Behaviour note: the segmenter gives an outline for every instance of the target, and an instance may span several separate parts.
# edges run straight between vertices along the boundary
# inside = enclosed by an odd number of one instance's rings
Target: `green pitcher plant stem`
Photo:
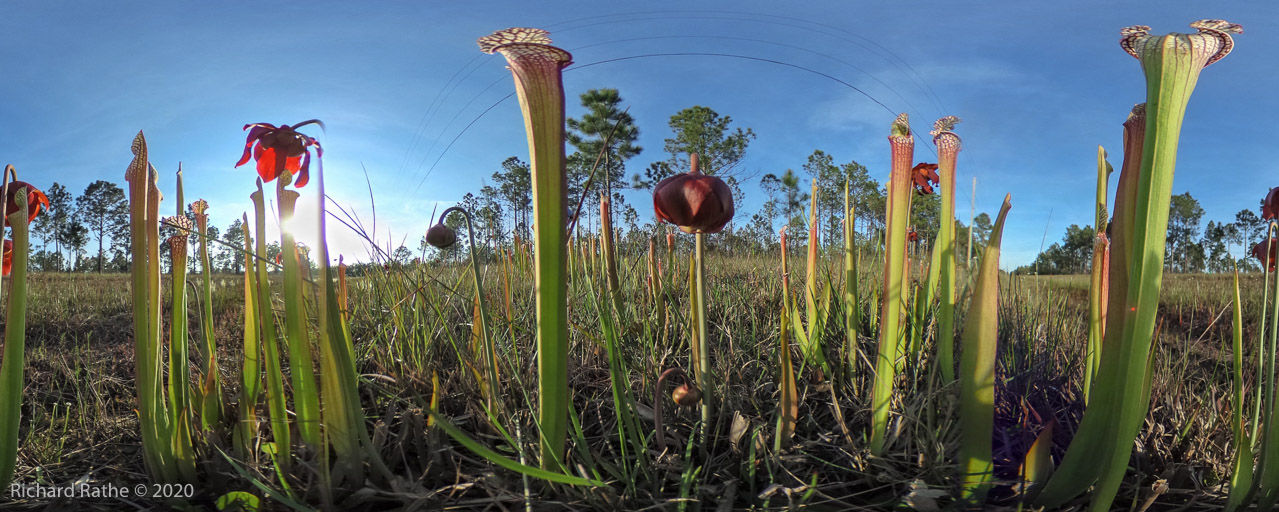
[[[1244,390],[1243,349],[1243,320],[1238,268],[1233,271],[1232,332],[1232,354],[1233,372],[1232,387],[1233,417],[1232,422],[1233,440],[1236,452],[1230,480],[1230,490],[1225,508],[1227,512],[1234,511],[1244,504],[1253,490],[1253,454],[1251,441],[1244,420],[1245,410],[1244,403],[1246,395]]]
[[[294,212],[300,193],[286,188],[292,181],[292,174],[285,170],[276,180],[277,205],[281,236],[280,254],[283,264],[283,276],[284,322],[297,430],[301,441],[313,447],[321,447],[319,398],[313,362],[310,337],[307,325],[307,315],[302,288],[293,223]]]
[[[317,229],[318,237],[316,262],[318,269],[319,285],[317,306],[319,345],[321,411],[326,447],[331,445],[337,458],[332,467],[329,485],[334,488],[343,486],[357,487],[365,484],[365,462],[384,479],[389,480],[393,477],[373,445],[367,428],[358,390],[359,378],[356,368],[354,345],[347,323],[343,320],[342,308],[337,299],[336,280],[327,243],[325,182],[323,168],[323,161],[319,159],[316,172]]]
[[[187,254],[187,241],[191,228],[189,218],[180,215],[164,221],[168,225],[176,229],[175,234],[167,239],[170,250],[171,317],[168,347],[169,363],[168,397],[169,401],[170,444],[178,471],[184,481],[188,483],[196,482],[194,449],[191,434],[193,412],[192,408],[188,342],[188,314],[186,292]],[[181,196],[179,192],[178,209],[181,214]],[[177,188],[181,189],[180,173]]]
[[[7,489],[12,479],[16,466],[24,383],[26,314],[28,297],[28,286],[27,282],[29,245],[28,192],[20,188],[13,194],[16,211],[6,217],[12,228],[12,270],[5,321],[3,357],[0,361],[0,489]],[[17,176],[12,166],[5,166],[4,187],[0,192],[0,204],[7,206],[10,184],[9,176]]]
[[[953,131],[954,125],[960,121],[957,116],[946,116],[936,121],[931,134],[938,149],[938,169],[940,177],[941,209],[940,227],[933,252],[938,255],[936,270],[938,277],[939,294],[938,315],[939,344],[938,361],[944,385],[954,381],[954,313],[956,297],[955,206],[956,159],[961,147],[961,140]]]
[[[787,260],[786,226],[779,231],[781,254],[781,268],[783,303],[779,334],[779,361],[780,365],[779,382],[780,399],[778,405],[778,424],[774,450],[779,451],[789,447],[796,427],[798,411],[798,402],[797,385],[792,361],[789,334],[792,326],[788,322],[791,306]]]
[[[1098,146],[1097,162],[1098,172],[1097,182],[1096,213],[1094,227],[1096,233],[1093,250],[1089,294],[1089,332],[1085,359],[1083,389],[1085,403],[1089,400],[1093,377],[1096,373],[1101,361],[1101,349],[1105,328],[1108,288],[1108,275],[1110,244],[1106,228],[1108,221],[1107,201],[1109,177],[1114,168],[1107,162],[1107,154],[1102,146]]]
[[[253,268],[245,271],[255,273],[255,281],[258,331],[265,364],[267,401],[273,439],[276,450],[275,459],[282,468],[282,473],[287,474],[292,463],[292,440],[280,356],[279,341],[272,304],[267,265],[265,234],[266,230],[265,203],[262,181],[258,178],[256,191],[250,196],[254,205],[255,217],[254,225],[255,241]]]
[[[565,102],[561,71],[573,61],[568,52],[550,45],[549,33],[540,29],[510,28],[479,39],[481,52],[503,54],[514,79],[516,92],[524,119],[530,153],[535,246],[534,254],[539,382],[539,425],[541,432],[541,464],[544,469],[559,470],[563,467],[568,423],[569,394],[568,383],[568,309],[566,253],[567,191],[565,149]]]
[[[1276,392],[1279,388],[1276,382],[1276,347],[1279,342],[1279,273],[1270,272],[1267,277],[1276,280],[1270,306],[1271,310],[1269,322],[1268,361],[1263,365],[1267,373],[1265,380],[1264,405],[1264,430],[1260,440],[1259,459],[1254,475],[1253,492],[1249,495],[1256,495],[1259,502],[1257,507],[1261,510],[1272,510],[1275,501],[1279,496],[1279,424],[1276,413],[1279,403],[1276,399]],[[1267,255],[1276,241],[1268,236],[1275,229],[1276,225],[1272,220],[1267,231]],[[1269,270],[1269,261],[1262,261],[1263,266]]]
[[[1116,198],[1110,285],[1119,296],[1110,300],[1100,366],[1092,387],[1105,393],[1093,396],[1075,436],[1057,471],[1036,500],[1036,505],[1056,508],[1096,483],[1091,499],[1092,510],[1109,510],[1127,469],[1132,444],[1149,407],[1148,371],[1163,274],[1166,236],[1177,148],[1184,111],[1202,69],[1227,55],[1234,45],[1230,34],[1242,32],[1240,27],[1221,20],[1203,20],[1190,24],[1200,33],[1151,36],[1147,26],[1123,28],[1121,46],[1140,61],[1147,80],[1146,125],[1139,169],[1123,166]],[[1136,171],[1136,177],[1123,176]]]
[[[844,216],[843,223],[844,247],[844,264],[845,274],[843,298],[845,318],[845,348],[844,353],[846,369],[846,380],[852,382],[851,373],[857,364],[856,354],[861,321],[859,305],[857,259],[854,236],[855,220],[855,212],[850,199],[850,180],[845,180],[844,189]]]
[[[906,270],[907,229],[912,191],[910,173],[912,167],[914,140],[911,134],[907,115],[903,112],[894,119],[889,140],[892,152],[892,171],[888,185],[885,238],[880,339],[875,364],[875,377],[872,395],[872,416],[870,448],[873,454],[880,455],[884,451],[900,345],[903,340],[903,325],[905,306],[902,281]]]
[[[961,434],[959,442],[959,460],[962,486],[961,499],[967,506],[978,507],[982,505],[994,479],[991,435],[994,425],[995,383],[995,364],[999,322],[999,259],[1003,227],[1011,205],[1011,195],[1006,195],[980,262],[980,267],[967,317],[962,341],[963,345],[959,376],[960,392],[959,414]]]
[[[169,417],[165,405],[164,389],[161,378],[159,294],[158,208],[161,196],[155,181],[158,176],[147,160],[147,147],[143,133],[139,132],[130,146],[134,157],[125,173],[129,188],[131,249],[132,253],[131,280],[136,371],[135,375],[144,464],[151,478],[158,482],[175,482],[176,478],[168,426]]]
[[[217,345],[214,327],[214,319],[212,305],[212,276],[213,270],[209,250],[207,203],[204,199],[199,199],[188,206],[194,216],[199,243],[199,256],[202,282],[201,319],[201,330],[204,340],[204,379],[200,387],[200,410],[201,426],[206,432],[221,422],[222,392],[220,370],[218,366]]]
[[[240,460],[257,460],[255,448],[258,429],[257,406],[261,397],[263,381],[261,361],[262,353],[259,330],[259,312],[257,308],[257,286],[255,266],[254,238],[251,231],[248,217],[245,213],[242,218],[242,224],[244,231],[242,254],[244,261],[244,332],[243,341],[244,349],[239,406],[240,417],[235,431],[237,455]]]
[[[1268,403],[1273,396],[1274,382],[1274,350],[1266,351],[1266,345],[1265,334],[1268,316],[1266,310],[1271,295],[1270,288],[1272,281],[1279,278],[1279,274],[1272,270],[1264,262],[1262,266],[1263,276],[1263,290],[1260,320],[1258,331],[1256,377],[1257,382],[1252,419],[1252,430],[1251,435],[1254,446],[1259,442],[1263,403]],[[1279,224],[1272,220],[1267,226],[1265,239],[1267,255],[1274,249],[1275,237]],[[1266,368],[1270,368],[1270,378],[1266,380],[1265,373]]]

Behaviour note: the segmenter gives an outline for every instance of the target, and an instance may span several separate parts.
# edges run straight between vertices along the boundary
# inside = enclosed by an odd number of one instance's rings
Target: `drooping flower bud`
[[[437,248],[442,249],[452,246],[457,240],[457,235],[455,230],[441,223],[430,227],[425,236],[427,243]]]
[[[734,212],[732,191],[724,181],[716,177],[702,174],[697,165],[697,155],[693,154],[690,159],[692,168],[690,172],[669,177],[658,183],[654,190],[654,205],[656,217],[660,220],[676,225],[685,233],[718,233],[732,219]]]
[[[701,390],[688,382],[675,388],[672,392],[671,397],[676,404],[682,407],[691,407],[696,405],[701,399]]]

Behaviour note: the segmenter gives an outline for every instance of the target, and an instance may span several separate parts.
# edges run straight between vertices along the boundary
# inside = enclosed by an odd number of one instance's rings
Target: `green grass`
[[[792,450],[772,451],[779,393],[778,330],[782,301],[776,258],[716,258],[708,258],[708,314],[712,372],[724,376],[705,458],[682,449],[698,429],[699,413],[666,404],[667,430],[677,453],[673,459],[654,460],[650,398],[660,369],[687,364],[688,285],[668,286],[670,329],[644,322],[621,322],[610,336],[620,341],[611,355],[600,327],[601,274],[589,286],[579,265],[570,286],[570,384],[574,403],[568,460],[580,468],[570,473],[609,483],[604,489],[549,486],[494,465],[427,425],[432,373],[439,373],[440,414],[499,455],[536,466],[535,332],[529,261],[513,263],[511,314],[492,314],[501,371],[503,431],[488,423],[475,371],[482,361],[471,345],[473,306],[468,266],[397,267],[350,280],[352,331],[362,380],[360,390],[374,445],[398,480],[394,484],[369,480],[373,491],[348,509],[367,510],[424,503],[431,507],[481,508],[494,498],[515,508],[526,498],[600,508],[641,508],[659,503],[674,510],[680,495],[699,500],[732,499],[737,507],[787,505],[786,494],[773,485],[791,489],[795,503],[815,480],[809,504],[887,509],[910,494],[912,481],[949,493],[953,491],[958,430],[949,390],[930,382],[929,361],[909,362],[897,386],[889,429],[890,449],[881,457],[868,457],[869,395],[875,340],[865,326],[852,355],[832,353],[831,361],[859,361],[833,394],[805,368],[797,367],[799,410]],[[16,482],[67,483],[90,473],[92,482],[145,483],[135,405],[128,277],[124,275],[36,274],[30,280],[27,385]],[[1230,277],[1169,275],[1164,286],[1150,415],[1119,499],[1145,499],[1154,480],[1166,478],[1171,488],[1158,502],[1207,509],[1222,506],[1232,460],[1230,385],[1231,368],[1229,311]],[[1011,481],[1041,426],[1027,411],[1055,415],[1059,424],[1051,452],[1059,458],[1082,413],[1082,359],[1087,336],[1086,276],[1005,278],[1001,286],[993,453],[996,479]],[[237,375],[241,367],[243,276],[215,275],[212,306],[222,375]],[[228,491],[261,492],[220,457],[200,456],[202,477],[196,502],[208,505]],[[609,358],[624,366],[649,454],[636,454],[632,441],[621,438]],[[629,319],[648,316],[642,251],[620,247],[620,281]],[[1260,304],[1260,275],[1244,275],[1245,376],[1255,375],[1252,348]],[[666,281],[684,283],[691,240],[681,239],[675,266],[662,262]],[[484,264],[490,304],[502,304],[501,265]],[[245,469],[261,481],[273,482],[274,472],[267,457]],[[970,288],[960,274],[957,324],[965,318]],[[863,265],[859,289],[872,290],[879,280],[873,265]],[[830,397],[835,396],[853,442],[844,441]],[[831,329],[825,346],[842,351],[844,330]],[[996,487],[989,498],[995,503],[1012,503],[1008,487]],[[227,378],[226,397],[238,396],[239,379]],[[303,499],[317,480],[295,482]],[[794,272],[792,289],[803,289],[802,273]],[[833,251],[821,260],[843,265]],[[229,403],[223,412],[234,420],[238,412]],[[863,297],[863,316],[876,306]],[[111,501],[88,505],[112,509]]]

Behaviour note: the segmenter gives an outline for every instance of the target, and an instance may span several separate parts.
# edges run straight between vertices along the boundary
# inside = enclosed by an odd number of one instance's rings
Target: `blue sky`
[[[1155,33],[1190,32],[1189,21],[1219,17],[1245,26],[1232,55],[1204,71],[1187,111],[1173,193],[1189,191],[1202,202],[1208,220],[1231,220],[1240,208],[1254,208],[1270,186],[1278,185],[1269,132],[1279,110],[1273,91],[1279,44],[1279,8],[1263,3],[1149,2],[983,2],[968,8],[954,2],[650,2],[629,6],[612,2],[504,1],[482,2],[272,2],[252,5],[215,2],[7,2],[0,6],[0,163],[13,163],[23,179],[41,187],[61,182],[77,195],[98,178],[122,184],[133,134],[143,129],[169,198],[177,163],[183,162],[187,199],[206,198],[214,224],[223,228],[249,208],[254,172],[249,165],[235,170],[248,122],[290,123],[320,117],[329,127],[322,136],[329,194],[372,226],[371,187],[381,245],[416,247],[433,209],[479,189],[508,155],[528,159],[525,137],[514,98],[492,106],[514,89],[501,57],[480,54],[474,39],[510,25],[547,28],[556,44],[573,52],[576,64],[564,74],[570,117],[582,114],[575,97],[589,88],[618,88],[639,125],[644,152],[627,165],[633,173],[666,156],[661,150],[669,115],[692,105],[707,105],[758,134],[741,167],[749,176],[800,168],[814,148],[864,164],[881,183],[888,177],[888,127],[896,111],[908,112],[917,133],[926,133],[934,119],[949,114],[961,116],[958,203],[965,222],[972,176],[978,177],[977,210],[994,213],[1006,191],[1013,196],[1001,266],[1025,265],[1038,252],[1046,228],[1049,245],[1071,224],[1092,222],[1096,146],[1105,145],[1118,166],[1122,121],[1133,104],[1144,100],[1144,81],[1138,62],[1118,48],[1120,27],[1149,24]],[[750,60],[701,56],[647,57],[586,66],[603,60],[674,52],[727,53],[785,62],[819,71],[865,91],[871,98],[833,80],[787,66]],[[366,260],[359,238],[331,222],[332,251]],[[737,216],[745,222],[763,200],[752,184]],[[313,218],[315,184],[303,188],[299,216]],[[652,217],[645,194],[630,194],[644,218]],[[919,162],[936,159],[922,142],[915,153]],[[298,226],[301,241],[314,240],[312,228]]]

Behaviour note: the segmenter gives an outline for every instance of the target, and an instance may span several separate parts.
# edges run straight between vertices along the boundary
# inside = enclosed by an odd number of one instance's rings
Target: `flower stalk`
[[[457,212],[462,214],[466,221],[472,272],[479,322],[479,337],[483,352],[488,379],[487,404],[490,411],[496,412],[499,403],[496,396],[499,388],[498,367],[495,345],[490,328],[490,322],[482,285],[481,276],[477,256],[477,246],[475,242],[472,218],[469,211],[459,206],[454,206],[445,210],[440,216],[437,226],[444,226],[444,220],[451,213]]]

